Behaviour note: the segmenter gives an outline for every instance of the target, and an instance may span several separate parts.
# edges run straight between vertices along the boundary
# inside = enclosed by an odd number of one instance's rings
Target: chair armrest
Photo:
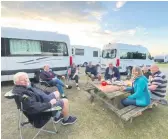
[[[59,106],[55,106],[51,108],[44,111],[42,112],[50,112],[62,110],[63,109]]]

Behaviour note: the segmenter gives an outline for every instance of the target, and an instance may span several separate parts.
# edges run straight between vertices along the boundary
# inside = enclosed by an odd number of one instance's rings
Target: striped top
[[[155,89],[157,90],[153,90],[152,93],[157,96],[159,97],[163,97],[161,98],[165,97],[166,93],[167,84],[167,80],[165,74],[159,71],[157,72],[153,75],[153,80],[151,81],[151,85],[157,85],[159,86]]]

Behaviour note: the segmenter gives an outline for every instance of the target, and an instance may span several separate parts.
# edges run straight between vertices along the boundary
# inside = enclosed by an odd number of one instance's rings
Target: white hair
[[[18,81],[19,81],[21,76],[25,75],[28,76],[27,73],[23,72],[20,72],[16,73],[13,77],[13,81],[15,85]]]

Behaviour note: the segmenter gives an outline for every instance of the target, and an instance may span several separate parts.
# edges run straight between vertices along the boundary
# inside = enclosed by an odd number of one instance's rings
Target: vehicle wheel
[[[40,79],[39,75],[40,77],[40,72],[35,72],[34,76],[34,80],[37,84],[38,83]]]
[[[84,62],[83,66],[86,67],[88,63],[86,62]]]

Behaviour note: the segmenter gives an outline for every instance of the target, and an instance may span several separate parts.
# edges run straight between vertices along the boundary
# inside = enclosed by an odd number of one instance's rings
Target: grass
[[[108,109],[97,99],[94,104],[91,104],[88,99],[86,92],[82,90],[78,92],[75,87],[74,85],[72,90],[66,90],[67,95],[70,103],[70,114],[75,115],[79,118],[75,125],[67,126],[62,126],[61,124],[57,124],[57,128],[59,132],[57,135],[53,135],[46,133],[41,133],[36,139],[136,139],[168,139],[168,107],[163,106],[159,106],[151,110],[145,111],[142,116],[135,118],[132,124],[127,126],[126,128],[122,129],[119,124],[120,122],[118,117]],[[2,98],[1,103],[1,109],[2,113],[1,116],[1,121],[2,125],[1,128],[2,130],[1,135],[3,139],[18,139],[19,135],[17,128],[17,110],[15,105],[14,100],[9,100],[4,98],[3,95],[12,88],[12,84],[2,86],[1,95]],[[24,136],[25,134],[25,139],[29,139],[36,133],[31,129],[25,129]],[[86,77],[81,77],[80,80],[86,80]],[[48,124],[48,128],[52,128],[51,124]],[[80,86],[83,87],[84,83],[81,83]]]
[[[168,68],[168,63],[157,63],[157,65],[161,68]]]

